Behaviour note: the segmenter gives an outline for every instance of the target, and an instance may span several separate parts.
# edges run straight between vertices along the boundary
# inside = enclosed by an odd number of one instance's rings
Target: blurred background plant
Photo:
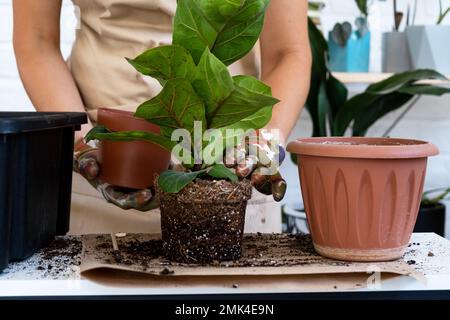
[[[403,106],[417,95],[441,95],[450,92],[450,88],[427,84],[419,81],[432,79],[447,80],[445,76],[433,70],[415,70],[393,75],[387,79],[370,85],[365,91],[350,98],[349,99],[347,87],[334,76],[329,68],[329,56],[327,43],[322,33],[313,22],[309,19],[309,34],[313,56],[313,62],[311,80],[311,86],[306,105],[312,120],[313,128],[312,136],[341,136],[348,134],[355,136],[364,136],[372,125],[378,120],[387,114]]]
[[[450,199],[450,187],[448,188],[440,188],[429,190],[423,193],[423,196],[421,201],[421,205],[426,206],[435,206],[443,201],[447,200],[445,199]]]
[[[436,24],[440,25],[442,23],[446,16],[450,11],[450,6],[448,7],[444,10],[443,7],[442,0],[439,0],[439,14],[438,19],[436,23]]]

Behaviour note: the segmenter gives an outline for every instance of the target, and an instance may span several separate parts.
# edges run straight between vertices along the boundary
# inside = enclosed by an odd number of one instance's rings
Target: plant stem
[[[440,25],[445,18],[446,16],[450,11],[450,7],[448,7],[443,13],[442,0],[439,0],[439,16],[436,24],[439,25]]]
[[[439,188],[437,189],[431,190],[427,192],[426,191],[423,195],[422,201],[425,203],[430,204],[436,204],[445,199],[450,193],[450,188],[445,189],[443,188]],[[425,196],[428,194],[433,193],[437,191],[440,191],[443,190],[443,192],[435,197],[430,199]]]
[[[397,21],[396,15],[397,13],[397,4],[396,0],[393,0],[393,4],[394,18],[394,30],[397,31],[398,31],[396,20]]]
[[[414,4],[413,13],[411,24],[413,27],[415,24],[416,15],[417,9],[417,0],[414,0]]]
[[[409,104],[402,113],[398,116],[387,130],[383,133],[382,137],[388,137],[391,132],[406,115],[412,108],[417,102],[420,99],[421,95],[419,95],[415,97],[414,100],[409,103]]]

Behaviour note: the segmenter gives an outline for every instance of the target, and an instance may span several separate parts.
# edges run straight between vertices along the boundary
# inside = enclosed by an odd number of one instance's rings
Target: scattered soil
[[[85,254],[99,263],[128,266],[135,270],[160,275],[174,275],[178,267],[197,267],[201,268],[206,266],[213,267],[229,268],[252,267],[281,267],[316,264],[330,266],[349,266],[350,263],[327,259],[320,256],[315,252],[309,235],[267,234],[253,234],[243,236],[241,259],[233,261],[221,261],[217,260],[207,263],[191,264],[172,261],[163,256],[163,242],[158,239],[148,239],[149,235],[127,235],[127,237],[117,239],[120,252],[121,260],[116,260],[110,237],[106,235],[97,237],[94,242],[86,238]]]
[[[234,183],[223,180],[203,180],[199,179],[189,185],[177,194],[169,194],[159,191],[161,214],[161,224],[163,247],[167,260],[189,263],[206,263],[217,260],[221,261],[236,260],[240,258],[242,249],[241,244],[243,235],[247,202],[252,192],[251,182],[245,180]]]
[[[2,278],[8,279],[10,274],[12,277],[24,279],[70,279],[78,277],[79,267],[81,260],[82,243],[80,238],[74,237],[67,236],[63,237],[58,237],[48,246],[23,262],[13,262],[2,272]]]

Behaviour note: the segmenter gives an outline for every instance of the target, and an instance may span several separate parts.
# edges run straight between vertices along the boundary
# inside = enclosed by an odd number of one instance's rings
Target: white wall
[[[441,155],[430,160],[426,188],[431,188],[450,185],[450,95],[442,98],[427,97],[421,99],[414,108],[391,135],[393,136],[418,138],[431,141],[441,149]],[[32,110],[31,104],[26,96],[19,79],[14,58],[11,40],[12,32],[12,15],[11,0],[0,0],[0,111],[13,110]],[[391,30],[393,23],[391,1],[380,2],[375,0],[370,10],[370,25],[372,32],[371,70],[378,73],[381,68],[381,32]],[[336,22],[341,22],[347,20],[353,22],[358,12],[353,0],[325,0],[326,6],[322,15],[323,31],[328,32]],[[70,53],[70,47],[73,40],[76,21],[71,4],[68,0],[64,0],[61,25],[62,35],[62,47],[65,57]],[[438,0],[419,0],[416,24],[431,24],[437,20]],[[288,181],[289,187],[286,202],[296,201],[300,192],[296,168],[287,160],[282,170]],[[311,127],[307,113],[304,112],[291,138],[310,135]],[[388,126],[396,114],[391,114],[381,121],[369,132],[373,135],[380,135]],[[399,9],[406,13],[406,0],[399,0]],[[361,87],[356,86],[349,89],[354,92],[361,90]],[[443,0],[445,6],[450,5],[450,0]],[[447,234],[450,234],[450,217],[448,223]],[[450,23],[450,16],[445,21],[446,25]]]

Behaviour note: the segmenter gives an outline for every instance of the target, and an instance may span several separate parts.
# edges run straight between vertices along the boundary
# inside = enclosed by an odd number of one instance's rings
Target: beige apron
[[[127,63],[124,57],[134,57],[149,48],[171,43],[172,31],[172,21],[176,7],[176,0],[73,0],[80,14],[80,25],[69,61],[69,65],[91,120],[96,121],[96,108],[105,107],[134,111],[138,105],[156,95],[162,87],[154,80],[140,75]],[[71,234],[78,234],[120,232],[150,233],[160,231],[159,210],[143,213],[133,210],[125,211],[105,202],[98,192],[94,189],[78,174],[74,174],[71,220]],[[246,232],[281,232],[281,217],[280,206],[270,198],[255,192],[247,211]],[[233,74],[246,74],[258,76],[259,64],[257,51],[252,51],[247,57],[230,67]]]

